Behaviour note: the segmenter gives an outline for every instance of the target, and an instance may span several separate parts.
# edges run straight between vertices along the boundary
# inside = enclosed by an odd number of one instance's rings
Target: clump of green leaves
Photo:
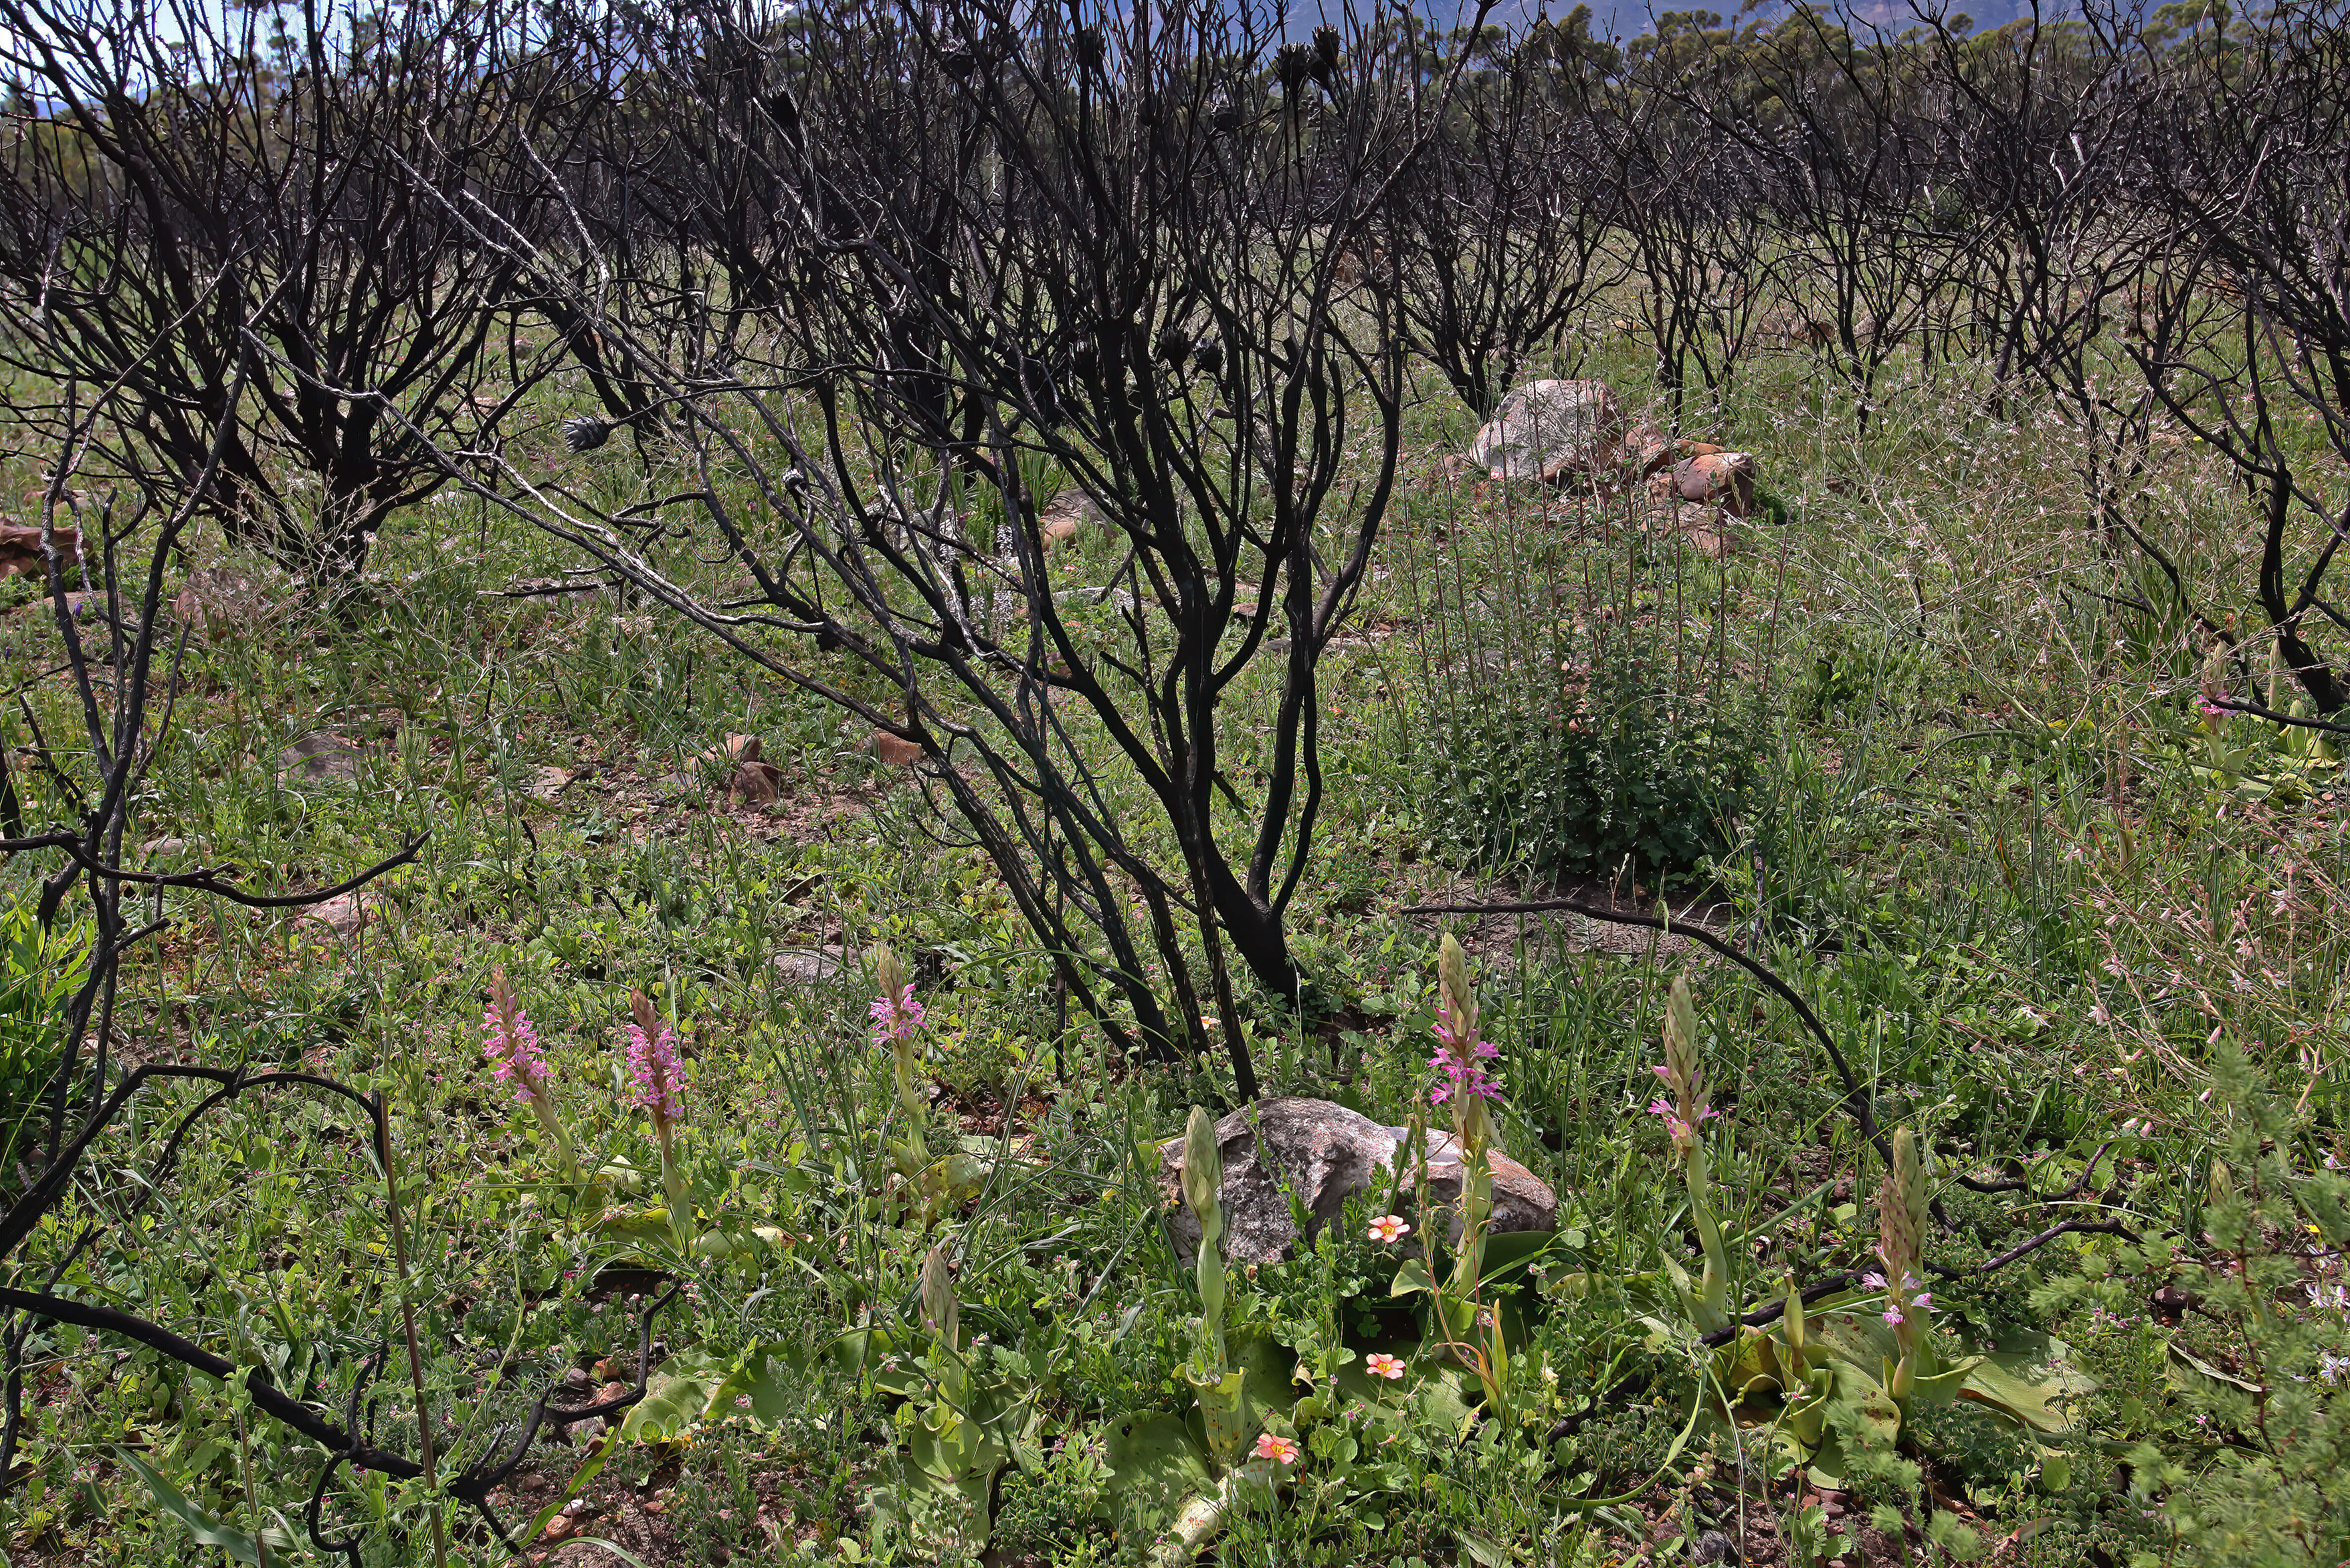
[[[1626,867],[1644,880],[1685,875],[1728,846],[1724,825],[1751,783],[1755,727],[1742,705],[1675,690],[1670,670],[1654,660],[1607,651],[1599,655],[1579,691],[1508,691],[1496,701],[1461,700],[1441,705],[1427,728],[1428,820],[1440,825],[1452,853],[1468,861],[1546,877],[1613,876]]]
[[[18,898],[0,910],[0,1166],[13,1160],[17,1139],[34,1116],[40,1096],[59,1064],[65,1039],[67,1003],[87,977],[90,949],[85,931],[44,930],[32,900]]]
[[[2343,1263],[2350,1240],[2350,1178],[2303,1158],[2290,1102],[2273,1094],[2253,1067],[2232,1051],[2214,1060],[2215,1101],[2225,1108],[2225,1137],[2213,1152],[2199,1226],[2205,1248],[2183,1259],[2166,1241],[2085,1254],[2084,1270],[2037,1293],[2035,1308],[2098,1307],[2116,1313],[2141,1311],[2149,1287],[2167,1282],[2173,1298],[2191,1302],[2165,1348],[2168,1386],[2190,1443],[2140,1442],[2126,1455],[2132,1492],[2160,1502],[2170,1540],[2133,1555],[2134,1564],[2332,1565],[2350,1556],[2350,1311]]]

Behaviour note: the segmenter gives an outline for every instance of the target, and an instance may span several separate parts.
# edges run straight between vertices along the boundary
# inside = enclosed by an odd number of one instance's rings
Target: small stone
[[[1734,1543],[1727,1534],[1719,1531],[1705,1531],[1690,1544],[1690,1554],[1692,1562],[1702,1564],[1722,1563],[1733,1561],[1737,1554]]]
[[[1623,435],[1618,449],[1618,462],[1642,478],[1651,474],[1671,461],[1676,452],[1675,444],[1652,422],[1644,418]]]
[[[697,754],[692,760],[697,763],[711,768],[761,761],[762,741],[755,735],[729,733],[721,745]]]
[[[578,776],[578,770],[545,764],[536,769],[533,782],[527,792],[531,797],[544,801],[555,801],[564,789]]]
[[[732,798],[746,805],[762,805],[775,803],[781,794],[785,775],[779,767],[763,761],[752,760],[737,765],[730,781],[729,793]]]
[[[299,736],[279,753],[278,763],[281,770],[310,780],[348,782],[358,778],[363,753],[348,742],[328,732],[311,732]]]
[[[47,577],[47,557],[41,545],[41,529],[36,525],[0,524],[0,576],[18,575],[38,578]],[[60,568],[79,564],[79,532],[76,528],[58,526],[52,529],[52,538],[60,558]]]
[[[296,922],[323,925],[336,935],[347,939],[356,934],[369,917],[370,911],[359,890],[355,890],[295,910]]]
[[[1073,486],[1064,488],[1038,515],[1039,531],[1047,551],[1076,542],[1084,524],[1093,517],[1092,510],[1081,493]]]

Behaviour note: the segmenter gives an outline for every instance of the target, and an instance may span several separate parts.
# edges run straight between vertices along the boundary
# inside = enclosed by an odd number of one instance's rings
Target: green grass
[[[787,1236],[702,1261],[654,1331],[669,1371],[773,1356],[758,1409],[714,1415],[679,1441],[624,1442],[583,1490],[591,1527],[650,1563],[887,1558],[863,1502],[910,1418],[842,1335],[901,1321],[931,1241],[951,1237],[965,1319],[1035,1372],[1034,1449],[1006,1473],[995,1513],[1000,1561],[1138,1561],[1101,1465],[1107,1433],[1135,1412],[1178,1408],[1196,1297],[1162,1238],[1138,1143],[1174,1135],[1221,1070],[1107,1061],[977,853],[943,843],[919,794],[816,706],[656,612],[598,594],[512,599],[494,591],[574,566],[537,536],[457,501],[387,531],[361,591],[323,607],[284,585],[202,641],[133,832],[283,888],[338,878],[429,828],[419,861],[370,888],[356,935],[174,894],[172,930],[125,973],[130,1052],[326,1070],[390,1100],[428,1393],[442,1454],[474,1459],[565,1369],[633,1356],[631,1241],[604,1216],[651,1200],[619,1185],[586,1205],[480,1061],[482,996],[502,966],[546,1040],[564,1121],[592,1163],[656,1168],[654,1138],[626,1099],[618,1034],[634,986],[691,1042],[681,1160],[706,1229]],[[1469,421],[1434,392],[1415,409],[1411,468],[1359,624],[1326,668],[1327,828],[1291,929],[1312,982],[1309,1017],[1247,1000],[1265,1091],[1326,1094],[1399,1123],[1426,1092],[1438,928],[1406,904],[1532,886],[1523,857],[1475,855],[1433,785],[1482,713],[1535,721],[1596,628],[1752,711],[1733,810],[1703,824],[1721,850],[1692,871],[1877,1086],[1879,1116],[1915,1128],[1954,1174],[2032,1169],[2042,1195],[2081,1180],[2147,1235],[2196,1236],[2228,1124],[2212,1064],[2232,1046],[2266,1075],[2303,1167],[2343,1148],[2342,787],[2323,765],[2255,798],[2285,756],[2262,732],[2241,767],[2217,770],[2188,701],[2200,660],[2183,627],[2147,625],[2081,590],[2126,586],[2134,568],[2082,528],[2067,430],[2027,414],[1993,421],[1960,369],[1887,372],[1865,440],[1803,356],[1763,357],[1698,432],[1754,452],[1788,519],[1719,561],[1550,497],[1438,476]],[[1522,1424],[1414,1428],[1376,1500],[1341,1492],[1319,1453],[1274,1504],[1234,1521],[1227,1563],[1613,1563],[1678,1532],[1797,1535],[1808,1501],[1765,1441],[1714,1425],[1678,1451],[1691,1361],[1631,1282],[1694,1251],[1650,1100],[1666,983],[1687,962],[1720,1106],[1714,1168],[1726,1226],[1791,1215],[1734,1261],[1739,1301],[1865,1260],[1878,1170],[1818,1050],[1786,1007],[1728,964],[1591,940],[1574,921],[1464,920],[1506,1086],[1502,1140],[1560,1193],[1560,1226],[1588,1288],[1545,1297],[1520,1358]],[[216,1113],[136,1215],[137,1181],[181,1101],[165,1092],[112,1137],[61,1223],[105,1226],[59,1288],[139,1310],[329,1405],[385,1344],[387,1386],[406,1388],[380,1189],[342,1113],[291,1092]],[[2105,1237],[2063,1241],[1941,1298],[1986,1343],[2062,1346],[2099,1388],[2044,1449],[1961,1407],[1920,1418],[1932,1494],[2019,1563],[2115,1562],[2163,1542],[2158,1501],[2116,1487],[2116,1447],[2146,1439],[2190,1473],[2215,1457],[2163,1343],[2248,1370],[2219,1330],[2053,1284],[2140,1265]],[[130,1448],[233,1528],[297,1527],[318,1457],[204,1379],[99,1335],[35,1329],[24,1483],[8,1504],[10,1562],[144,1563],[199,1559],[120,1457]],[[932,1137],[1008,1156],[928,1228],[884,1191],[904,1117],[866,1027],[870,949],[902,952],[930,1014]],[[1390,1334],[1387,1257],[1356,1232],[1233,1286],[1234,1313],[1283,1340]],[[2155,474],[2182,558],[2216,602],[2242,602],[2240,504],[2210,462],[2180,447]],[[2082,1208],[1945,1188],[1939,1262],[1968,1266]],[[48,735],[74,733],[52,628],[15,587],[0,644]],[[429,1561],[430,1499],[342,1484],[333,1516],[367,1529],[368,1563]],[[720,805],[692,759],[731,733],[756,733],[787,781],[775,809]],[[501,1509],[515,1522],[559,1500],[587,1450],[543,1444]],[[569,457],[541,432],[552,469],[615,494],[661,488],[623,452]],[[280,754],[313,730],[359,747],[354,777],[303,778]],[[1239,691],[1229,769],[1247,780],[1271,701],[1263,680]],[[1636,402],[1648,400],[1634,348],[1601,334],[1589,361]],[[829,979],[799,980],[775,960],[830,946],[851,956]],[[478,1521],[450,1515],[453,1561],[500,1560]],[[378,1441],[414,1451],[413,1404],[386,1397]],[[1534,709],[1500,708],[1475,669],[1505,669]],[[1879,1490],[1845,1517],[1884,1504],[1924,1523],[1920,1496]],[[31,816],[56,809],[38,777],[18,769]],[[28,1265],[66,1255],[65,1230],[27,1248]],[[2313,1246],[2305,1273],[2337,1279],[2340,1254]]]

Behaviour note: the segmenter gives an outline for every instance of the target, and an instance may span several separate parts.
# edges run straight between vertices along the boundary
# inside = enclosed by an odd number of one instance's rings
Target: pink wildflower
[[[1891,1285],[1886,1273],[1871,1272],[1860,1276],[1860,1283],[1868,1289],[1887,1291],[1887,1304],[1881,1317],[1889,1324],[1898,1326],[1910,1320],[1908,1314],[1915,1313],[1921,1319],[1934,1309],[1931,1293],[1920,1288],[1921,1282],[1914,1272],[1903,1272],[1898,1287]]]
[[[1299,1456],[1299,1446],[1293,1440],[1268,1432],[1261,1434],[1253,1449],[1253,1458],[1274,1459],[1285,1466],[1294,1464]]]
[[[484,1012],[484,1054],[498,1082],[514,1085],[515,1104],[531,1104],[546,1092],[551,1076],[534,1027],[514,993],[501,967],[493,972],[491,1002]]]
[[[925,1008],[915,997],[912,985],[909,982],[894,999],[885,992],[872,1002],[868,1011],[872,1022],[873,1042],[877,1046],[912,1039],[925,1021]]]
[[[1691,1124],[1682,1119],[1672,1103],[1660,1098],[1653,1101],[1648,1108],[1648,1114],[1664,1117],[1670,1137],[1678,1147],[1691,1142],[1693,1133]],[[1717,1109],[1708,1107],[1698,1114],[1698,1122],[1720,1116],[1721,1113]]]
[[[1431,1090],[1430,1103],[1440,1105],[1452,1098],[1500,1100],[1499,1085],[1482,1064],[1498,1055],[1498,1045],[1475,1038],[1473,1023],[1466,1031],[1455,1027],[1449,996],[1441,1005],[1433,1029],[1440,1043],[1438,1051],[1430,1060],[1430,1065],[1444,1075],[1446,1081]]]
[[[1366,1369],[1370,1375],[1388,1380],[1400,1380],[1405,1375],[1405,1365],[1401,1359],[1394,1355],[1382,1353],[1373,1353],[1366,1357]]]
[[[682,1116],[683,1075],[677,1040],[672,1029],[665,1023],[655,1025],[650,1002],[640,993],[631,993],[637,1020],[627,1026],[629,1070],[639,1106],[650,1114],[660,1132]]]

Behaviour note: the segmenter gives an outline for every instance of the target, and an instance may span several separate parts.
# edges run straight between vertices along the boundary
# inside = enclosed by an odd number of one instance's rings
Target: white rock
[[[1543,379],[1512,390],[1473,440],[1468,456],[1496,480],[1540,480],[1547,483],[1607,468],[1617,460],[1623,420],[1611,389],[1602,381]]]

